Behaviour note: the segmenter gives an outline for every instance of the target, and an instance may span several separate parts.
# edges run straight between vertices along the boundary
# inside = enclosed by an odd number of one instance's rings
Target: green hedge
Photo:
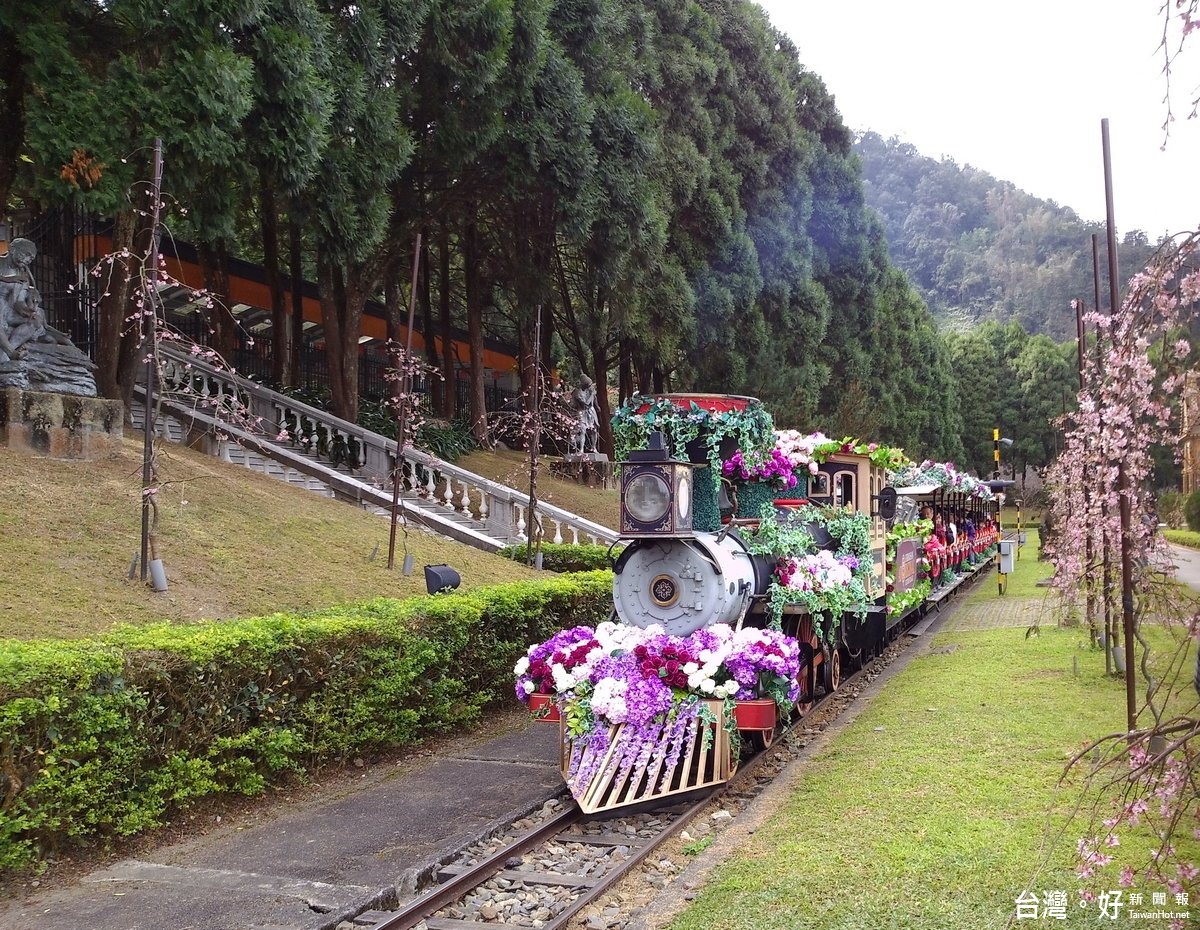
[[[543,542],[541,548],[543,559],[543,569],[556,572],[577,572],[609,569],[610,551],[607,545],[574,544],[556,544]],[[527,562],[528,544],[521,544],[504,547],[498,554],[506,558],[523,563]],[[611,551],[611,555],[614,560],[623,551],[624,546],[614,546]]]
[[[281,614],[229,622],[125,628],[95,641],[0,642],[0,871],[26,867],[56,849],[134,835],[157,825],[194,800],[223,793],[258,794],[268,785],[325,763],[405,745],[477,721],[483,707],[512,697],[512,667],[529,643],[547,638],[563,626],[607,620],[611,607],[611,572],[591,572],[400,601],[381,599],[303,615]]]

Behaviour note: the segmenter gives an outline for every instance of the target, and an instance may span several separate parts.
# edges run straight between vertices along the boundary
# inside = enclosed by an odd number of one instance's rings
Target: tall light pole
[[[1012,446],[1013,440],[1007,437],[1000,437],[1000,428],[993,428],[993,434],[994,450],[993,454],[994,458],[994,465],[993,480],[999,480],[1001,476],[1000,465],[1000,445]]]

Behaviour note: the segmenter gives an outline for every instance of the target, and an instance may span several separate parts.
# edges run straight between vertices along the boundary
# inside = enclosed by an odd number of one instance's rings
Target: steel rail
[[[559,834],[582,819],[582,812],[576,808],[565,811],[531,830],[511,845],[503,848],[476,865],[438,885],[402,907],[398,912],[375,926],[372,930],[409,930],[427,916],[452,903],[502,870],[509,859],[538,846]]]

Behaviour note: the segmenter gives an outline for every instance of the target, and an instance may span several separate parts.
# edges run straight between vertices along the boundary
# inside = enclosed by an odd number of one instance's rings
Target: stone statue
[[[42,391],[95,396],[94,363],[75,347],[67,336],[47,323],[39,292],[34,283],[30,267],[37,253],[36,246],[29,239],[17,238],[10,243],[7,254],[0,258],[0,386]]]
[[[594,382],[586,374],[581,377],[581,382],[571,393],[571,406],[577,413],[577,424],[574,434],[571,438],[569,453],[574,454],[596,453],[598,449],[599,429],[599,422],[596,404],[596,390]]]

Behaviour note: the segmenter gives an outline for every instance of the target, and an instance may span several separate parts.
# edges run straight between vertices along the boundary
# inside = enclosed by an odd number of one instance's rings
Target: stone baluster
[[[471,516],[471,502],[469,494],[469,485],[465,480],[461,480],[461,485],[460,508],[462,512],[468,516]]]
[[[569,528],[571,532],[572,536],[572,545],[579,545],[579,531],[576,525],[572,524]]]
[[[482,522],[486,523],[489,511],[489,493],[480,488],[480,495],[478,519]]]
[[[420,486],[419,482],[418,467],[416,462],[410,459],[406,459],[406,465],[408,474],[407,483],[409,489],[415,492],[419,492]]]
[[[425,495],[428,500],[436,501],[436,491],[433,468],[426,466],[426,483],[425,487],[426,493]]]
[[[525,519],[525,508],[522,504],[514,502],[513,506],[517,513],[516,532],[517,538],[522,541],[526,540],[525,531],[526,524]]]
[[[563,542],[562,529],[562,521],[555,518],[551,518],[555,526],[555,531],[552,542],[556,544],[560,544]]]
[[[445,486],[442,499],[444,506],[451,510],[455,510],[454,503],[454,493],[453,489],[452,478],[449,474],[444,474]]]

